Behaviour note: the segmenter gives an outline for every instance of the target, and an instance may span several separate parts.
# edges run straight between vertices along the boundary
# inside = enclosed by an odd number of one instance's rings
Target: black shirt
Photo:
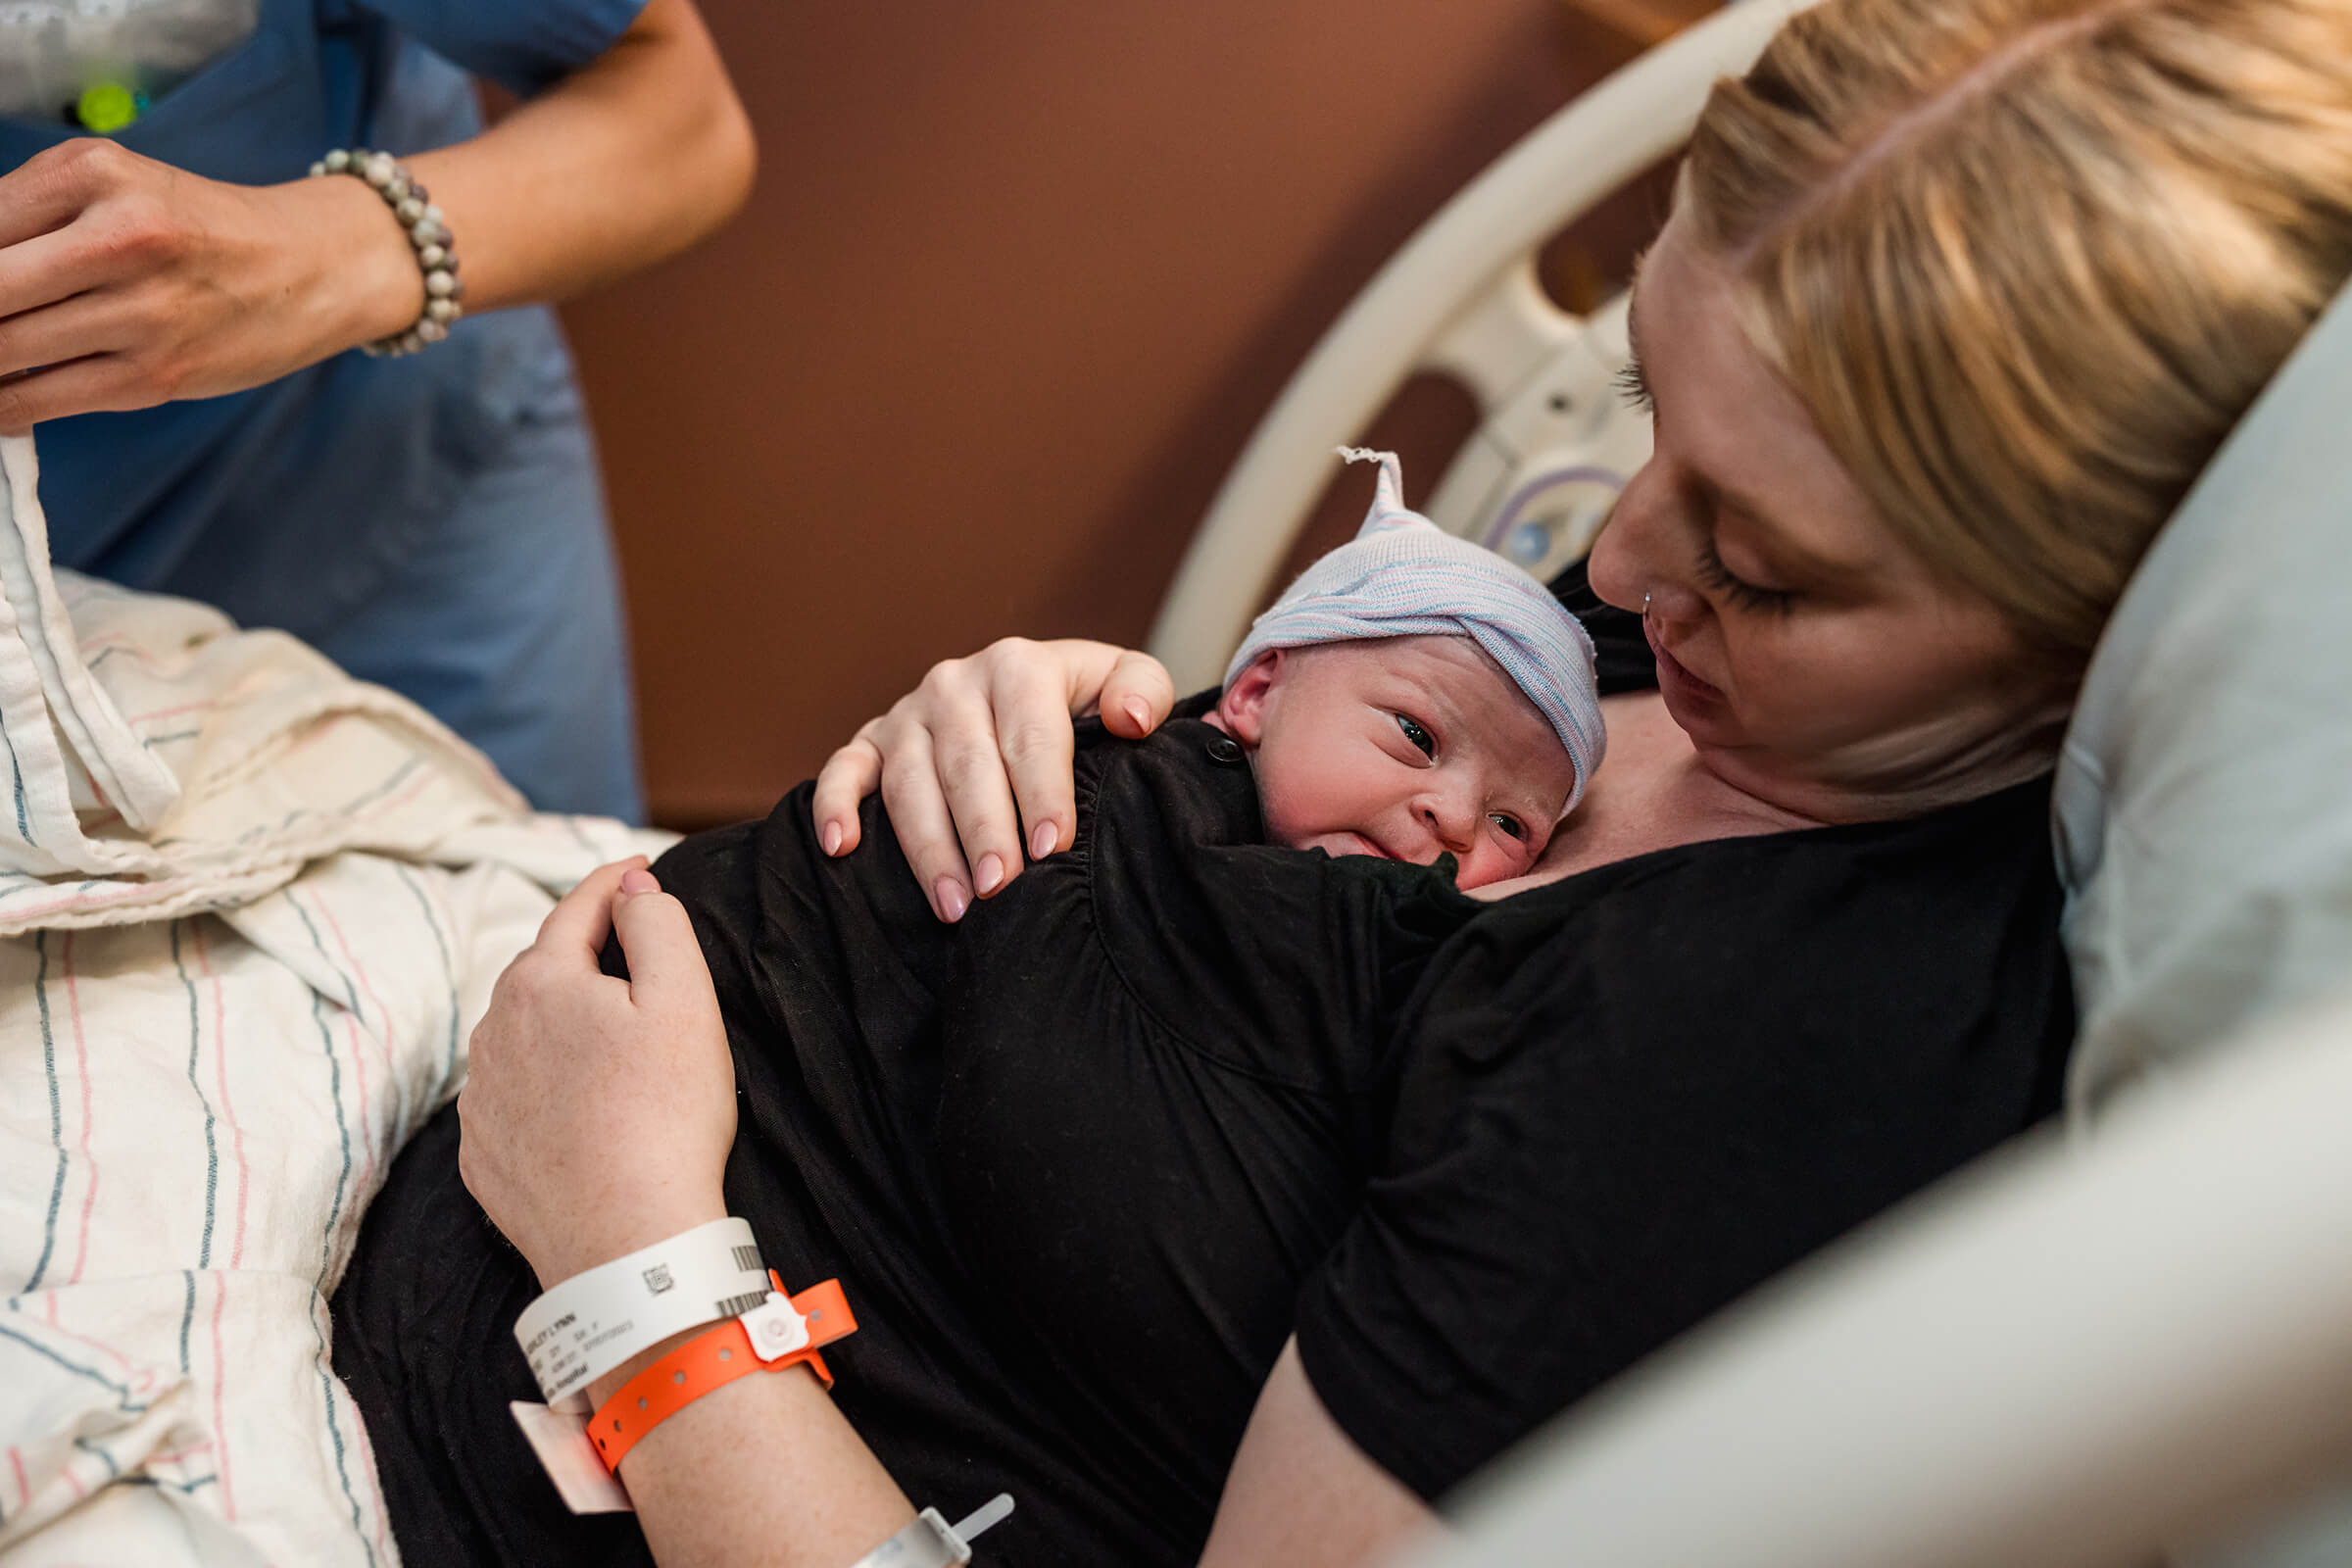
[[[1191,1562],[1257,1390],[1292,1331],[1319,1396],[1359,1447],[1431,1497],[1563,1405],[1782,1266],[2052,1108],[2071,1022],[2046,838],[2046,786],[2026,786],[1920,820],[1690,845],[1632,859],[1490,906],[1459,896],[1437,870],[1263,848],[1250,773],[1207,726],[1179,719],[1145,744],[1082,735],[1079,841],[949,928],[937,926],[870,806],[867,851],[827,862],[812,845],[804,787],[764,822],[688,840],[657,868],[693,911],[728,1021],[743,1105],[728,1193],[790,1286],[839,1275],[864,1326],[830,1354],[841,1406],[912,1497],[955,1515],[1004,1489],[1020,1503],[982,1557],[1010,1563]],[[397,1530],[413,1561],[643,1560],[633,1525],[564,1515],[505,1412],[532,1389],[510,1328],[535,1288],[456,1181],[454,1117],[444,1114],[397,1163],[336,1299],[336,1360],[368,1415]]]
[[[1299,1298],[1297,1328],[1304,1369],[1325,1405],[1362,1449],[1424,1496],[1436,1497],[1533,1426],[1763,1280],[1926,1183],[2056,1108],[2073,1020],[2046,839],[2047,786],[2035,783],[1911,822],[1809,830],[1678,847],[1608,865],[1494,906],[1436,956],[1400,1021],[1394,1115],[1356,1219]]]

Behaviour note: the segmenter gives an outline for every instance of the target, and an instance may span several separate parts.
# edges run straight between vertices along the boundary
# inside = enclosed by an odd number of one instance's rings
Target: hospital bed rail
[[[1745,69],[1780,24],[1810,0],[1741,0],[1641,57],[1559,111],[1426,221],[1329,329],[1263,419],[1219,490],[1163,601],[1149,645],[1186,691],[1216,683],[1331,474],[1334,447],[1353,439],[1412,372],[1431,369],[1459,379],[1479,404],[1482,420],[1423,509],[1447,530],[1488,543],[1543,576],[1584,554],[1620,483],[1648,456],[1648,420],[1616,398],[1611,381],[1628,357],[1622,294],[1581,318],[1551,304],[1536,277],[1536,254],[1544,241],[1686,140],[1713,80]],[[1527,503],[1546,499],[1538,522]]]

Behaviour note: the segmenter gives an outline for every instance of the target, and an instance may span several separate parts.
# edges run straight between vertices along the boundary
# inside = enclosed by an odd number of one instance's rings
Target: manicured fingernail
[[[992,852],[983,856],[975,867],[975,885],[977,893],[984,897],[993,892],[1004,879],[1004,865],[1000,857]]]
[[[620,891],[626,894],[640,894],[660,891],[659,881],[647,869],[633,868],[624,873],[620,881]]]
[[[844,835],[841,824],[837,821],[830,821],[823,825],[820,836],[820,842],[823,853],[828,857],[838,856]]]
[[[935,903],[943,919],[952,922],[959,920],[968,906],[968,898],[962,887],[954,878],[942,876],[935,885]]]
[[[1054,823],[1050,821],[1040,823],[1033,831],[1031,842],[1031,854],[1033,858],[1042,859],[1053,854],[1058,843],[1058,832]]]
[[[1122,710],[1131,720],[1139,732],[1148,729],[1150,722],[1149,710],[1146,705],[1140,698],[1130,697],[1122,705]]]

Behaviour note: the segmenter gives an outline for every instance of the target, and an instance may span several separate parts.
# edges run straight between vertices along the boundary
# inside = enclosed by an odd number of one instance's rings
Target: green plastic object
[[[102,81],[85,88],[75,101],[75,116],[86,129],[98,135],[111,135],[138,120],[142,106],[139,95],[122,82]]]

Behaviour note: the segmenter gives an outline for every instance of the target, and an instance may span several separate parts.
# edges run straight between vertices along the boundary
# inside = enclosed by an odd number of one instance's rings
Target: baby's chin
[[[1407,857],[1392,854],[1367,835],[1346,830],[1334,830],[1284,843],[1284,847],[1298,849],[1320,849],[1334,858],[1355,857],[1406,861]],[[1463,892],[1525,875],[1533,866],[1532,857],[1528,865],[1490,866],[1481,871],[1472,869],[1468,863],[1456,861],[1455,887]]]
[[[1284,841],[1286,847],[1297,849],[1319,849],[1336,858],[1351,857],[1401,859],[1405,858],[1391,853],[1368,835],[1348,830],[1332,830]]]

